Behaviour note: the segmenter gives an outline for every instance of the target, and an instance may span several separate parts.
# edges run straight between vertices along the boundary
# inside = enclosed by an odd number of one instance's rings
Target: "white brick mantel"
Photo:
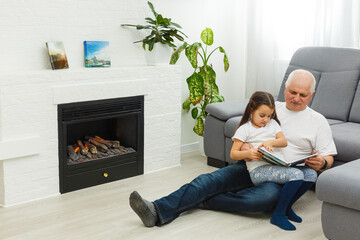
[[[80,69],[74,70],[51,70],[23,73],[0,75],[0,206],[10,206],[59,194],[58,142],[57,104],[144,95],[144,173],[175,166],[180,165],[181,107],[181,67],[177,66],[135,66],[137,67]]]

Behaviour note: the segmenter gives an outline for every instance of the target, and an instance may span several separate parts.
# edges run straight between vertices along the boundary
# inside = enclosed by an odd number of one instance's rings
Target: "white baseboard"
[[[45,199],[61,195],[59,191],[59,193],[52,194],[47,196],[36,198],[30,200],[13,203],[7,204],[2,204],[1,203],[0,208],[5,208],[21,205],[27,203],[29,203]]]
[[[185,144],[181,145],[181,154],[197,151],[199,151],[199,142],[192,142],[194,143]]]

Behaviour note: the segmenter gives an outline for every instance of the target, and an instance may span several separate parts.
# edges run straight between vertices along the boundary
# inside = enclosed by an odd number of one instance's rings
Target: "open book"
[[[300,163],[304,162],[304,160],[317,155],[319,154],[313,154],[308,156],[293,160],[285,160],[281,159],[273,153],[268,151],[263,147],[262,147],[258,149],[259,152],[263,154],[263,159],[267,161],[272,164],[279,165],[287,167],[294,166]]]

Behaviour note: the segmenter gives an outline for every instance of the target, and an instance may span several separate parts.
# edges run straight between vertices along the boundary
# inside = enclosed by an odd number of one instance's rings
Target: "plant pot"
[[[204,149],[204,138],[201,136],[199,140],[199,149],[201,156],[206,157]]]
[[[172,52],[172,49],[167,45],[162,44],[160,43],[156,43],[153,48],[152,51],[145,50],[145,58],[148,65],[154,66],[165,65],[169,65],[170,60]]]

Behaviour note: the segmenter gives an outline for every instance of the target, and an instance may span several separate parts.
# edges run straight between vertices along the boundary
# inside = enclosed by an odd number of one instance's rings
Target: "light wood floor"
[[[289,232],[284,231],[269,223],[270,215],[261,213],[253,214],[234,214],[196,209],[183,214],[173,222],[161,227],[146,228],[128,205],[128,196],[133,190],[137,190],[143,197],[149,200],[154,200],[173,191],[185,183],[190,181],[199,174],[212,171],[216,169],[206,165],[206,160],[197,152],[182,155],[182,166],[85,189],[42,200],[7,208],[0,208],[0,239],[5,240],[22,239],[34,239],[38,240],[47,239],[77,239],[180,239],[219,239],[223,240],[234,239],[263,239],[322,240],[326,239],[322,232],[320,216],[321,202],[317,200],[313,191],[308,192],[295,204],[294,209],[303,219],[303,223],[295,224],[298,230]]]

